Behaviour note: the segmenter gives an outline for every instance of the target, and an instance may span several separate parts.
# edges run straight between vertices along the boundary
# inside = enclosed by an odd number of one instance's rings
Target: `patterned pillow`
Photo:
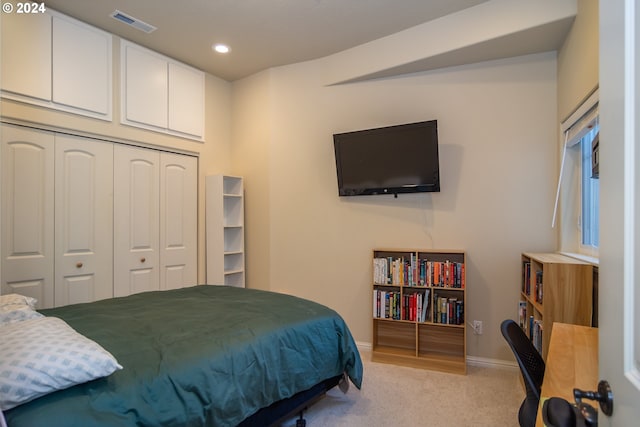
[[[6,306],[21,306],[28,305],[31,309],[35,309],[36,302],[38,301],[34,298],[29,297],[18,294],[13,293],[13,294],[0,295],[0,308],[4,308]]]
[[[0,329],[0,410],[7,410],[54,391],[109,375],[115,371],[122,368],[111,354],[95,342],[78,333],[58,317],[43,317],[10,324]]]
[[[35,311],[36,299],[17,294],[10,294],[6,295],[0,295],[0,327],[9,324],[35,318],[42,317],[42,315]]]

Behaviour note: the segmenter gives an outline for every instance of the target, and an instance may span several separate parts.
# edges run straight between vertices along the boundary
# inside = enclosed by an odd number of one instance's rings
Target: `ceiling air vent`
[[[122,12],[118,10],[116,10],[110,14],[111,17],[133,27],[146,33],[151,33],[158,28],[156,27]]]

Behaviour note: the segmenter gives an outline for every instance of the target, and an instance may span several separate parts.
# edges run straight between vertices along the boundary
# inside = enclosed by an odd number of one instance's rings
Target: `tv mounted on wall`
[[[426,121],[336,134],[333,135],[337,172],[339,196],[347,196],[391,194],[440,191],[437,120]]]

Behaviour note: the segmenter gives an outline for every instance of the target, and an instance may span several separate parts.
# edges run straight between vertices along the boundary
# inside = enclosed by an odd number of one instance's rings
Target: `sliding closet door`
[[[55,306],[87,302],[113,297],[113,143],[93,141],[85,138],[56,135],[55,202]]]
[[[0,125],[2,182],[1,196],[2,224],[1,250],[2,254],[2,294],[17,293],[37,298],[39,308],[53,307],[54,301],[54,178],[54,137],[52,133],[7,125]]]
[[[160,289],[174,289],[197,284],[197,158],[194,157],[163,152],[161,154],[160,193]]]
[[[114,150],[114,297],[123,296],[144,291],[159,290],[159,165],[160,153],[156,151],[116,144]]]

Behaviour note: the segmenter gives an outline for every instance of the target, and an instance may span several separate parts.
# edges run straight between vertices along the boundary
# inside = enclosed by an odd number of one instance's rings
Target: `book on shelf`
[[[525,301],[519,301],[518,312],[518,323],[521,328],[525,331],[527,330],[527,302]]]
[[[540,354],[542,354],[543,331],[544,329],[542,320],[535,319],[531,316],[532,319],[531,324],[531,328],[530,337],[531,341]]]
[[[373,318],[393,319],[398,320],[401,318],[401,299],[399,291],[376,290],[373,291]]]
[[[420,286],[455,288],[465,288],[465,267],[464,263],[448,261],[433,261],[426,259],[418,259],[417,253],[407,253],[406,256],[394,257],[374,257],[373,261],[374,267],[374,284],[379,285]]]
[[[408,258],[404,257],[377,257],[373,259],[374,275],[374,284],[379,285],[389,285],[412,286],[415,284],[415,255],[410,254]]]
[[[465,288],[465,268],[464,263],[454,262],[448,260],[444,261],[431,261],[427,259],[418,259],[418,265],[419,271],[417,275],[419,279],[418,284],[422,286],[456,288]]]
[[[435,311],[433,321],[434,323],[458,325],[464,324],[464,304],[463,300],[456,297],[445,296],[434,293],[434,307]]]
[[[535,284],[535,301],[541,304],[543,303],[543,272],[541,271],[537,271],[536,273]]]
[[[530,286],[531,266],[531,262],[529,261],[523,261],[523,266],[522,289],[521,287],[522,292],[526,294],[526,295],[530,295]]]
[[[429,311],[429,300],[430,302],[429,296],[430,290],[426,289],[424,292],[423,300],[423,304],[420,321],[423,322],[430,320]]]
[[[373,289],[373,317],[376,318],[400,320],[406,320],[420,322],[430,321],[429,310],[429,288],[422,291],[401,294],[399,291],[380,289]]]

